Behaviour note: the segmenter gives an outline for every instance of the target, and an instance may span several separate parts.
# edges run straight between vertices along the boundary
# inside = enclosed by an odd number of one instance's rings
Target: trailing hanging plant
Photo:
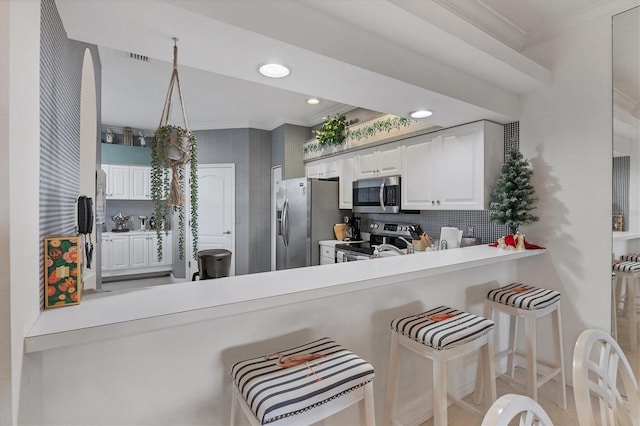
[[[178,227],[179,238],[178,243],[180,260],[184,258],[185,221],[184,208],[185,177],[184,166],[190,162],[190,213],[191,221],[190,225],[193,247],[193,258],[197,260],[198,238],[198,190],[197,167],[197,144],[195,135],[189,131],[188,123],[177,68],[177,38],[174,38],[173,61],[173,69],[168,91],[159,126],[152,144],[152,156],[151,187],[152,198],[155,204],[156,230],[158,237],[158,260],[162,260],[162,231],[168,231],[170,221],[169,206],[173,206],[173,211],[177,213],[179,222]],[[184,122],[184,128],[168,124],[174,86],[178,89]],[[171,169],[171,180],[168,176]]]
[[[173,206],[174,212],[178,213],[179,225],[179,253],[180,259],[184,259],[184,239],[185,235],[184,208],[184,190],[185,186],[184,171],[184,161],[187,156],[190,160],[190,170],[189,189],[191,212],[191,228],[194,256],[197,252],[198,237],[197,204],[198,187],[197,174],[197,143],[195,135],[178,126],[166,125],[158,128],[152,146],[151,195],[155,205],[156,229],[158,236],[158,259],[162,259],[162,231],[168,231],[171,218],[169,206]]]

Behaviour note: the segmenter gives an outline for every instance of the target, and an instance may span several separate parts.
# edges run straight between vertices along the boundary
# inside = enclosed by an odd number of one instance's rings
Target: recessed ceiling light
[[[432,112],[427,110],[416,110],[418,111],[411,112],[410,115],[413,118],[424,118],[428,117],[432,115]]]
[[[269,63],[260,66],[258,70],[263,75],[267,77],[274,78],[282,78],[287,76],[291,73],[289,69],[283,65],[274,63]]]
[[[320,103],[320,100],[316,98],[308,98],[306,102],[311,105],[316,105]]]

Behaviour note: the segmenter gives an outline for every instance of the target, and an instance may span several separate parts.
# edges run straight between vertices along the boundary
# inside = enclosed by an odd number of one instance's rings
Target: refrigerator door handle
[[[282,222],[281,222],[283,242],[285,247],[288,246],[289,230],[288,218],[289,208],[289,204],[288,199],[285,199],[283,206],[282,213]]]
[[[384,194],[385,190],[385,179],[383,179],[381,184],[380,187],[379,197],[380,205],[383,210],[385,210]]]

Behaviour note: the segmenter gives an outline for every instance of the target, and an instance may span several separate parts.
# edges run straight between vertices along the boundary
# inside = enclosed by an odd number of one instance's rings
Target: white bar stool
[[[537,402],[538,398],[538,388],[556,376],[561,376],[556,380],[558,392],[562,397],[562,404],[557,404],[563,408],[567,409],[566,396],[566,388],[560,302],[561,295],[558,291],[535,287],[519,283],[514,283],[488,291],[485,303],[485,316],[493,320],[495,311],[501,312],[510,315],[509,340],[509,348],[496,354],[495,360],[508,356],[507,371],[508,375],[504,375],[512,384],[523,385],[515,380],[515,369],[514,356],[519,355],[525,357],[527,362],[526,394]],[[552,326],[555,354],[558,361],[558,365],[550,365],[537,359],[536,320],[547,315],[552,315]],[[517,352],[517,333],[519,318],[523,318],[524,322],[526,346],[526,353]],[[551,370],[545,375],[538,377],[538,364],[544,365]]]
[[[616,290],[614,290],[614,295],[615,299],[613,305],[616,309],[622,293],[624,290],[624,307],[628,323],[630,347],[633,352],[638,351],[638,337],[636,303],[636,299],[638,292],[638,284],[640,284],[640,262],[631,259],[640,260],[640,254],[635,253],[621,256],[621,261],[614,262],[612,266],[612,270],[616,275]],[[613,336],[617,339],[617,317],[616,319],[616,329]]]
[[[420,356],[432,360],[433,376],[433,392],[434,426],[447,425],[447,408],[449,399],[466,409],[483,416],[487,409],[496,399],[496,390],[492,340],[494,323],[485,318],[444,306],[440,306],[423,313],[394,319],[391,324],[392,336],[390,354],[384,425],[391,425],[397,422],[396,418],[399,381],[399,367],[398,348],[403,347]],[[473,402],[479,403],[483,395],[488,397],[483,410],[449,395],[447,389],[447,362],[476,351],[480,352],[478,368],[480,379],[483,383],[483,392],[476,391]],[[480,384],[476,382],[476,390],[481,389]],[[486,368],[482,368],[482,363],[486,363]]]
[[[373,389],[374,368],[370,364],[327,337],[274,354],[241,361],[233,365],[231,373],[233,384],[233,389],[230,425],[236,425],[235,416],[238,404],[252,425],[297,425],[310,424],[320,421],[359,402],[363,403],[362,424],[375,425]]]

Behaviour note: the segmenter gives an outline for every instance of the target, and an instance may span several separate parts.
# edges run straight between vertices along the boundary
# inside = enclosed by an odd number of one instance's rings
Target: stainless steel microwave
[[[358,180],[353,182],[353,204],[352,211],[358,213],[399,213],[401,205],[400,199],[401,195],[400,183],[401,179],[400,176],[391,176],[389,177],[384,177],[364,179]]]

